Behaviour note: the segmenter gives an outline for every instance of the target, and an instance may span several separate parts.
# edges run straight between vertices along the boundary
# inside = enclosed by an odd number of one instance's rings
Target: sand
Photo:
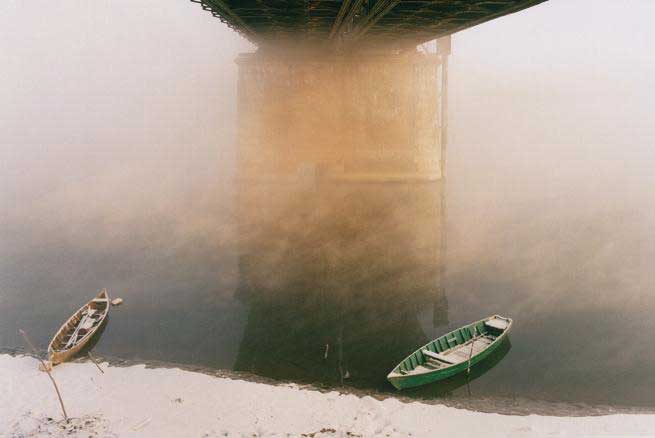
[[[194,372],[168,368],[149,369],[142,365],[123,367],[100,364],[106,372],[102,375],[92,363],[67,363],[56,367],[53,374],[60,387],[67,410],[73,421],[69,424],[63,423],[59,405],[48,376],[37,370],[38,362],[33,357],[0,355],[0,436],[12,437],[35,436],[96,437],[254,437],[378,437],[436,437],[445,434],[455,437],[514,437],[655,436],[655,415],[623,414],[591,417],[515,416],[483,413],[417,402],[408,403],[392,398],[382,400],[335,392],[324,393],[291,385],[274,385],[216,377]]]

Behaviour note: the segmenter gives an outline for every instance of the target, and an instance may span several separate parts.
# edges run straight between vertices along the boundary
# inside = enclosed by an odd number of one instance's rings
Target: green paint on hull
[[[481,362],[495,351],[507,337],[512,325],[512,319],[495,315],[452,331],[440,337],[421,347],[411,354],[395,367],[387,377],[390,383],[399,390],[424,385],[445,379],[466,371],[468,367],[468,360],[427,372],[413,374],[410,372],[420,365],[424,364],[427,360],[422,351],[427,350],[440,354],[449,352],[466,343],[472,339],[471,332],[485,335],[490,334],[497,336],[488,346],[471,357],[471,366]],[[485,325],[486,321],[499,318],[508,322],[507,327],[503,330],[494,331],[494,329]]]

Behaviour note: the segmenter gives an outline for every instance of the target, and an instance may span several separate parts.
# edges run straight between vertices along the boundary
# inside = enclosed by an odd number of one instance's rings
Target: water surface
[[[24,327],[43,348],[61,323],[102,286],[126,301],[122,307],[112,309],[109,325],[95,348],[96,353],[138,360],[158,360],[245,371],[272,378],[332,386],[345,386],[395,393],[385,379],[386,373],[411,350],[440,334],[495,312],[515,318],[510,343],[466,380],[459,379],[402,393],[419,398],[496,397],[653,407],[655,350],[650,345],[653,322],[652,276],[647,262],[655,253],[652,203],[640,187],[647,177],[636,175],[607,185],[597,181],[572,189],[564,184],[525,190],[535,179],[519,174],[496,180],[492,191],[483,172],[452,177],[448,189],[446,277],[442,278],[439,258],[427,255],[441,234],[438,210],[430,213],[430,194],[437,186],[420,189],[421,196],[400,196],[402,203],[380,202],[379,195],[365,208],[356,207],[367,195],[361,191],[354,201],[350,190],[335,195],[342,210],[317,213],[311,209],[281,225],[277,216],[268,221],[275,229],[249,229],[236,221],[234,191],[229,179],[219,181],[206,174],[180,188],[180,174],[163,183],[154,170],[142,181],[143,171],[73,178],[51,189],[44,186],[7,190],[4,200],[7,213],[0,223],[0,347],[16,347],[22,345],[16,329]],[[269,250],[244,244],[265,232]],[[434,223],[415,220],[419,214],[434,214]],[[423,202],[428,210],[412,210],[412,205]],[[244,247],[260,251],[244,257]]]

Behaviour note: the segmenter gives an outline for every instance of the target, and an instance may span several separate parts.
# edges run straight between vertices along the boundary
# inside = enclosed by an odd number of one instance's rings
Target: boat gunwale
[[[84,345],[92,335],[96,333],[98,329],[104,322],[108,314],[110,306],[111,305],[109,295],[106,289],[102,289],[95,297],[88,301],[76,311],[62,324],[53,337],[48,346],[48,352],[51,357],[57,354],[61,354],[69,352],[79,345]],[[68,348],[60,349],[54,349],[53,344],[57,338],[72,321],[83,311],[92,304],[93,300],[100,298],[104,295],[106,297],[107,303],[100,320],[95,326],[80,338],[72,345]]]
[[[426,343],[402,359],[392,370],[387,376],[387,380],[403,380],[418,376],[422,376],[432,374],[438,374],[454,367],[461,366],[463,362],[459,362],[435,369],[427,369],[424,371],[412,372],[419,366],[426,362],[425,361],[416,365],[410,372],[403,374],[398,371],[400,367],[406,360],[420,352],[439,339],[444,338],[466,327],[476,326],[480,323],[483,323],[496,317],[509,322],[508,326],[504,329],[502,333],[483,349],[479,352],[471,356],[471,360],[487,351],[495,344],[501,342],[508,334],[513,324],[513,319],[496,314],[487,317],[454,329]],[[468,341],[460,345],[466,345]],[[455,349],[453,347],[445,351]]]

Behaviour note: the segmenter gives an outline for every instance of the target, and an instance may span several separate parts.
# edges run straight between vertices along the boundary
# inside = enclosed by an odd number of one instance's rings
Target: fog
[[[652,294],[653,282],[645,265],[655,249],[655,239],[650,227],[654,218],[655,195],[652,167],[655,156],[655,127],[650,107],[655,97],[655,54],[650,48],[654,34],[646,22],[655,9],[650,2],[630,2],[630,7],[614,2],[554,1],[456,35],[451,73],[451,137],[449,169],[449,203],[452,220],[449,234],[455,256],[504,263],[516,275],[528,275],[531,281],[550,284],[536,296],[542,298],[566,290],[574,297],[566,307],[589,305],[581,296],[575,297],[575,287],[587,287],[585,280],[602,281],[594,298],[602,296],[615,311],[630,303],[637,308]],[[570,277],[562,284],[552,278],[553,270]]]
[[[653,280],[648,264],[655,254],[655,178],[652,170],[655,140],[652,105],[655,100],[655,53],[652,49],[655,4],[647,0],[551,0],[540,6],[455,34],[450,62],[449,125],[446,232],[448,243],[446,286],[452,324],[466,323],[484,314],[509,309],[520,323],[511,355],[518,362],[493,376],[501,382],[512,381],[520,391],[491,385],[494,394],[530,393],[547,398],[567,398],[552,391],[559,382],[587,378],[589,400],[652,404],[653,378],[646,372],[655,355],[634,333],[652,331]],[[57,296],[64,299],[107,286],[125,293],[140,310],[155,300],[163,311],[173,313],[176,306],[190,306],[178,290],[202,290],[200,297],[213,303],[229,300],[238,286],[239,269],[234,251],[239,239],[253,237],[236,233],[234,200],[237,55],[255,48],[197,5],[183,0],[88,2],[4,1],[0,6],[0,282],[0,314],[13,316],[0,323],[0,347],[16,344],[14,312],[29,327],[39,326],[39,311],[29,313],[25,294],[47,299],[48,289],[76,291]],[[305,230],[306,247],[324,250],[328,260],[375,260],[376,243],[328,234],[337,227],[358,229],[343,210],[314,212],[320,228],[328,216],[342,212],[344,217],[319,229]],[[217,324],[211,329],[238,332],[245,323],[236,311],[224,321],[212,322],[213,314],[201,314],[203,324]],[[410,234],[399,210],[370,228],[394,228],[403,242]],[[153,279],[170,284],[162,294],[136,295],[140,287]],[[557,370],[516,374],[532,360]],[[608,379],[615,382],[627,366],[632,372],[619,387],[598,385]],[[287,250],[264,255],[281,267],[281,256],[305,257]],[[180,338],[175,347],[202,359],[201,346],[190,348]],[[577,355],[578,360],[567,368],[557,368],[556,357]],[[298,272],[276,272],[270,282],[289,281]],[[237,351],[240,338],[235,339],[210,348]],[[113,352],[147,356],[124,343]],[[46,323],[40,342],[59,321]],[[170,348],[160,340],[149,345],[153,350]],[[69,304],[61,302],[58,311],[65,316]],[[415,262],[411,256],[393,269]],[[356,272],[335,278],[358,279]],[[366,212],[353,215],[375,222]],[[571,337],[571,332],[584,333],[584,340]],[[412,282],[405,272],[398,281]],[[229,359],[214,364],[229,367]],[[146,322],[130,322],[143,329]]]
[[[0,48],[2,105],[0,109],[3,179],[13,189],[17,186],[47,184],[51,190],[82,175],[95,176],[110,171],[112,166],[135,167],[153,177],[156,168],[162,174],[188,171],[205,178],[215,176],[222,162],[232,161],[231,147],[234,129],[236,68],[232,62],[239,52],[249,49],[249,44],[208,14],[184,1],[103,2],[92,5],[82,1],[48,2],[29,2],[8,1],[0,6],[1,39]],[[231,168],[226,165],[220,174]]]
[[[234,59],[238,53],[252,48],[246,41],[191,3],[181,1],[103,2],[92,5],[82,1],[50,2],[9,2],[0,5],[0,65],[0,167],[3,234],[10,240],[15,226],[29,229],[35,245],[73,240],[93,253],[108,245],[130,245],[133,234],[144,238],[143,230],[155,230],[153,223],[161,227],[168,240],[183,234],[179,243],[193,240],[192,233],[207,216],[193,213],[208,207],[205,201],[226,193],[233,173],[236,78]],[[19,253],[34,251],[22,242],[4,246],[6,263]],[[94,228],[83,226],[95,222]]]
[[[168,202],[174,190],[216,190],[233,173],[236,79],[235,56],[253,47],[211,15],[182,0],[130,2],[120,1],[89,4],[80,1],[50,2],[4,2],[0,10],[0,69],[0,162],[2,166],[2,200],[8,211],[19,209],[45,189],[52,193],[83,180],[85,190],[112,191],[100,179],[109,178],[130,188],[130,196],[145,198],[150,202]],[[456,34],[451,62],[449,171],[452,190],[466,190],[467,197],[487,196],[494,184],[503,197],[559,198],[577,193],[592,197],[602,184],[613,182],[607,189],[626,204],[634,190],[646,191],[635,195],[646,197],[655,131],[650,108],[655,96],[655,54],[651,49],[653,32],[648,23],[655,6],[647,1],[632,1],[629,6],[610,1],[552,1]],[[450,200],[455,206],[465,198],[454,192]],[[155,194],[154,186],[169,185]]]

